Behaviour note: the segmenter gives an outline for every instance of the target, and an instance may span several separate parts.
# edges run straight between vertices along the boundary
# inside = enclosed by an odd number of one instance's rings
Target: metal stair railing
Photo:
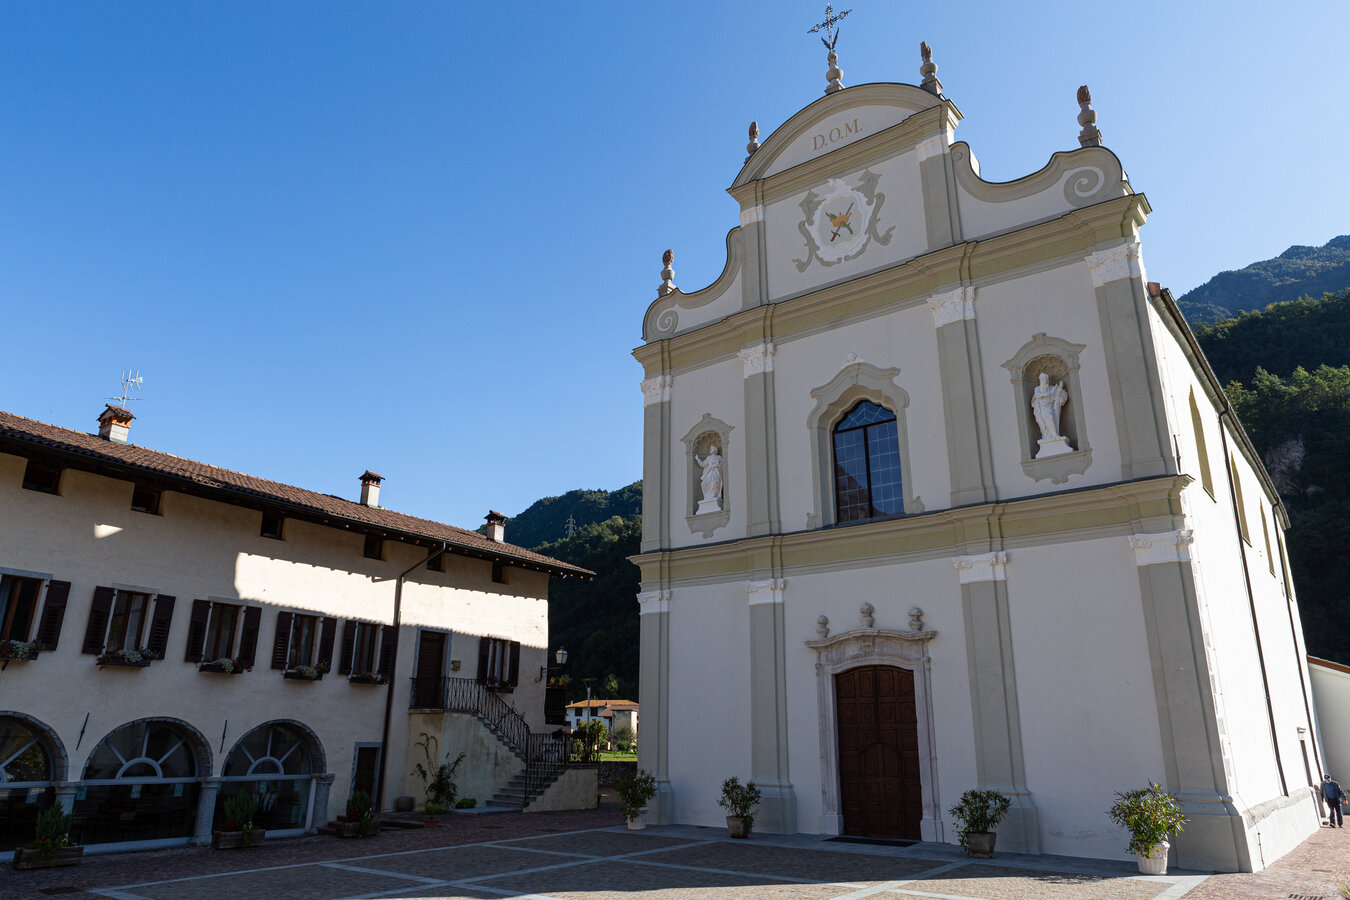
[[[446,677],[439,678],[413,677],[410,704],[411,709],[436,709],[475,715],[497,734],[512,752],[524,762],[525,794],[522,809],[530,802],[536,789],[540,791],[555,779],[567,765],[569,742],[566,737],[560,738],[551,733],[533,733],[520,713],[488,686],[473,679]]]

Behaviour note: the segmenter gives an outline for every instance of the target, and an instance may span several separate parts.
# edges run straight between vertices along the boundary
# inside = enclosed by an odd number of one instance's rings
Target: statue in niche
[[[1066,439],[1059,431],[1060,412],[1069,397],[1062,381],[1051,386],[1048,373],[1042,372],[1039,376],[1039,382],[1033,392],[1031,403],[1034,419],[1041,433],[1035,458],[1040,458],[1073,452]]]
[[[722,510],[723,478],[722,466],[723,459],[715,443],[709,447],[706,457],[701,458],[695,455],[695,461],[703,471],[700,478],[702,498],[695,513],[702,514]]]

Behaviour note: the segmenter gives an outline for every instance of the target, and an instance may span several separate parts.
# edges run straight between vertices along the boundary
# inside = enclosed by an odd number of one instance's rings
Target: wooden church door
[[[841,810],[844,835],[920,840],[922,797],[919,768],[914,677],[911,670],[885,666],[852,669],[835,676]]]

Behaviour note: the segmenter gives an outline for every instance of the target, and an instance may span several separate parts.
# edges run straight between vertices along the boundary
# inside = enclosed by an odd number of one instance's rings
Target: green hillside
[[[1213,321],[1233,316],[1244,310],[1262,310],[1272,303],[1293,300],[1303,296],[1317,296],[1350,288],[1350,235],[1341,235],[1321,247],[1294,245],[1275,258],[1253,263],[1241,269],[1222,272],[1178,298],[1178,305],[1191,322]]]
[[[606,521],[615,516],[625,519],[631,519],[641,515],[641,481],[613,491],[597,490],[573,490],[561,496],[541,498],[522,512],[508,520],[505,537],[509,543],[532,549],[543,543],[557,541],[567,536],[567,524],[569,517],[573,519],[575,528]]]

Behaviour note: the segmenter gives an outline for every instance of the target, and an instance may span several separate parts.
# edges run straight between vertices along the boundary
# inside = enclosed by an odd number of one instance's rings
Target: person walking
[[[1321,795],[1329,811],[1328,815],[1330,827],[1343,827],[1343,816],[1341,808],[1342,800],[1347,796],[1339,784],[1332,777],[1330,773],[1326,773],[1321,788]]]

